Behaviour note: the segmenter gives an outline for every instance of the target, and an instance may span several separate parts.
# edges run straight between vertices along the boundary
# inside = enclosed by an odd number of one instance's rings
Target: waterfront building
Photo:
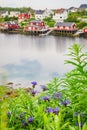
[[[77,30],[76,24],[72,22],[57,22],[54,27],[54,31],[57,33],[63,34],[67,35],[65,34],[74,34]]]
[[[44,21],[40,20],[33,20],[31,21],[30,21],[29,25],[24,27],[24,30],[27,31],[33,31],[45,29],[45,25]]]
[[[10,21],[9,22],[5,22],[1,24],[1,27],[3,31],[5,30],[10,31],[19,29],[20,27],[17,23]]]

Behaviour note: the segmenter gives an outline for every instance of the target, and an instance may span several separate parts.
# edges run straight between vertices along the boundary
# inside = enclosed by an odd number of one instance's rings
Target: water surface
[[[51,36],[40,37],[36,36],[29,36],[17,34],[5,34],[1,33],[0,36],[0,73],[1,77],[0,78],[2,82],[2,75],[3,73],[6,77],[6,79],[9,83],[9,81],[16,82],[29,82],[34,80],[39,82],[40,83],[46,83],[54,77],[56,76],[58,77],[62,76],[68,71],[72,69],[73,68],[69,65],[64,65],[64,60],[68,58],[64,55],[68,53],[68,48],[74,43],[82,44],[84,46],[84,50],[86,50],[87,46],[87,39],[81,38],[71,38],[67,37]]]

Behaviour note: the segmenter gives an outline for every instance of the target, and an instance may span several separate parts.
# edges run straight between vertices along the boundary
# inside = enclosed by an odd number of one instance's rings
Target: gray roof
[[[33,22],[37,23],[44,22],[40,20],[33,20],[29,22]]]
[[[68,27],[73,25],[75,23],[71,22],[59,22],[54,25],[56,26],[67,26]]]
[[[71,6],[73,7],[71,7],[67,10],[71,10],[77,8],[75,7]]]
[[[36,10],[35,14],[43,14],[44,12],[44,10]]]
[[[4,13],[9,12],[6,10],[1,10],[0,12],[3,14]]]
[[[79,8],[82,9],[86,9],[87,8],[87,4],[81,4]]]

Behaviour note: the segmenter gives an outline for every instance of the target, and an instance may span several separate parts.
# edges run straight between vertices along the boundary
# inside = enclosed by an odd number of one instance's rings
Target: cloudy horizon
[[[47,8],[51,9],[58,8],[68,8],[72,6],[77,7],[78,7],[82,4],[87,4],[87,0],[79,0],[75,1],[71,0],[72,1],[68,0],[65,1],[65,0],[60,1],[56,0],[52,1],[54,0],[43,0],[45,1],[39,0],[0,0],[0,6],[3,7],[15,7],[13,8],[18,7],[30,7],[34,9],[43,9]]]

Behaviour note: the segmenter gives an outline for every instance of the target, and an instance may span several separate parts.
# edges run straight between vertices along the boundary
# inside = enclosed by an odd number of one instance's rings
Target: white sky
[[[64,8],[68,8],[72,6],[78,7],[82,4],[87,4],[87,0],[0,0],[0,6],[3,7],[3,6],[8,7],[30,7],[34,9],[43,9],[47,8],[51,9],[62,8],[60,7]]]

